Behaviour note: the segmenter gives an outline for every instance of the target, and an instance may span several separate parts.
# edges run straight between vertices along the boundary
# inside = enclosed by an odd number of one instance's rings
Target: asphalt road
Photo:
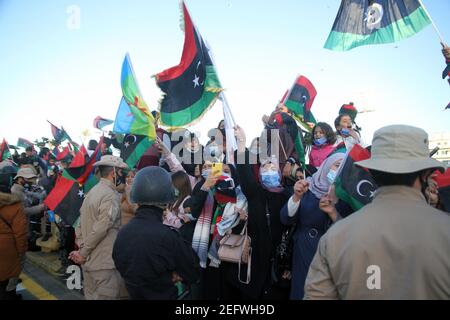
[[[21,275],[22,282],[18,286],[17,293],[22,295],[22,300],[84,300],[84,298],[81,291],[77,290],[69,290],[66,285],[65,276],[60,278],[54,276],[35,266],[29,262],[26,262],[24,269]]]

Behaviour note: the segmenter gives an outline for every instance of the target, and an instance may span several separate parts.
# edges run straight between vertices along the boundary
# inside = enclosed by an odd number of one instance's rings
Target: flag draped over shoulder
[[[431,23],[430,19],[425,10],[420,4],[419,0],[342,0],[341,5],[330,34],[324,46],[327,49],[338,51],[346,51],[359,46],[373,44],[392,43],[410,37],[419,32]]]
[[[194,25],[184,2],[183,3],[183,9],[185,36],[184,47],[180,63],[176,66],[157,74],[156,79],[157,84],[164,94],[160,104],[161,123],[166,126],[173,128],[185,127],[191,125],[200,119],[215,102],[223,89],[218,78],[217,73],[207,48],[200,34]]]
[[[313,115],[311,111],[312,105],[317,94],[317,92],[315,88],[309,79],[304,76],[299,76],[294,83],[292,87],[287,94],[283,97],[284,104],[294,115],[298,119],[304,123],[310,122],[316,124],[317,122]]]
[[[156,133],[154,123],[154,119],[148,107],[141,94],[131,62],[129,55],[127,52],[122,66],[121,79],[121,84],[123,96],[117,113],[113,130],[114,133],[125,134],[135,134],[147,136],[149,140],[156,140]]]
[[[5,139],[4,138],[0,146],[0,162],[5,160],[11,157],[11,153],[9,147],[9,146]]]
[[[340,199],[348,203],[354,210],[358,210],[372,201],[375,192],[378,187],[367,169],[356,166],[355,162],[361,161],[370,158],[370,152],[366,149],[362,148],[360,145],[356,144],[347,155],[345,159],[342,167],[335,182],[336,192],[336,196]]]
[[[109,125],[114,123],[114,121],[112,120],[106,119],[99,116],[98,116],[94,119],[93,124],[94,128],[101,130],[105,127]]]

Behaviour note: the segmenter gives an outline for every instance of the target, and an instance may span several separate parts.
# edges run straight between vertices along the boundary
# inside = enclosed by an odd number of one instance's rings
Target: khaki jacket
[[[82,256],[88,258],[83,267],[86,271],[95,271],[99,270],[116,269],[112,257],[112,250],[120,225],[120,195],[117,191],[113,183],[108,180],[102,178],[100,181],[87,195],[80,210],[80,222],[76,229],[77,244],[80,248],[80,252]]]
[[[450,299],[450,217],[445,213],[429,206],[421,192],[413,188],[400,186],[388,186],[378,190],[372,203],[332,226],[326,234],[321,238],[318,249],[309,270],[305,285],[305,299]]]

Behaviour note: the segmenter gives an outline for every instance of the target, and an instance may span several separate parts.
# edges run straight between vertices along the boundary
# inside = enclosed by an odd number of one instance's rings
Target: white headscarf
[[[309,190],[319,199],[323,197],[324,195],[328,193],[330,186],[327,176],[330,170],[334,163],[345,158],[345,153],[335,153],[326,159],[319,168],[317,172],[313,174],[314,175],[306,180],[309,182]]]

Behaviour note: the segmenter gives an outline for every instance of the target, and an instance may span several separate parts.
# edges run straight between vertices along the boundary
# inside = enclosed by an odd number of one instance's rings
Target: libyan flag
[[[374,44],[392,43],[412,36],[420,31],[431,23],[430,19],[425,10],[420,4],[420,0],[379,0],[373,1],[369,0],[342,0],[340,8],[330,34],[324,46],[327,49],[338,51],[346,51],[359,46]]]
[[[222,88],[207,48],[201,36],[195,27],[187,10],[186,6],[183,1],[185,40],[183,52],[180,64],[157,74],[156,79],[157,84],[164,93],[160,106],[160,119],[162,124],[171,128],[176,128],[189,126],[198,121],[215,102],[223,89]]]
[[[354,210],[358,210],[367,204],[371,202],[374,196],[377,186],[370,173],[367,169],[355,165],[355,162],[365,160],[370,158],[370,152],[366,149],[362,148],[360,145],[356,144],[347,156],[335,182],[336,193],[337,197],[350,205]]]
[[[49,208],[61,217],[61,218],[66,224],[71,225],[76,221],[80,214],[79,211],[82,205],[84,198],[84,193],[83,186],[79,184],[75,181],[61,177],[54,188],[47,197],[44,202],[47,206]]]
[[[313,115],[311,111],[312,105],[317,94],[317,92],[315,88],[309,79],[304,76],[299,76],[296,80],[294,84],[284,100],[284,104],[296,117],[301,119],[303,123],[304,122],[311,122],[316,124],[317,122]]]
[[[11,157],[11,155],[10,151],[9,146],[6,141],[4,138],[0,146],[0,162],[5,160]]]
[[[146,136],[137,135],[133,135],[129,134],[124,137],[123,145],[122,146],[121,153],[120,157],[125,161],[130,168],[134,168],[137,164],[146,151],[152,146],[153,142],[149,140]]]

